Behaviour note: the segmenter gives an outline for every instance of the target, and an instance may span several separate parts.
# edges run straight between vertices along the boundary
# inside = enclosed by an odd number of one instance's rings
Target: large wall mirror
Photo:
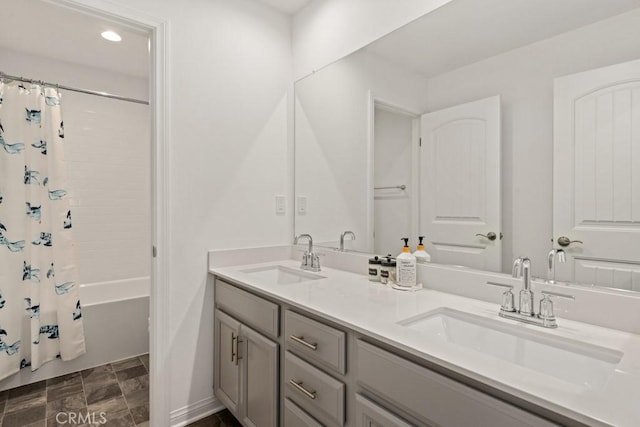
[[[341,235],[348,231],[343,243],[344,250],[397,255],[406,236],[415,248],[419,234],[425,236],[425,246],[435,262],[509,273],[514,257],[531,257],[535,276],[546,278],[548,254],[553,249],[563,249],[566,261],[556,265],[557,280],[640,291],[640,0],[454,0],[354,53],[302,79],[295,83],[295,233],[311,233],[315,244],[340,250]]]

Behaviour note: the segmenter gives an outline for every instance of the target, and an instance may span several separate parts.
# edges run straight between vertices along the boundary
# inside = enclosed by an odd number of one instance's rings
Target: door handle
[[[561,247],[566,247],[573,243],[583,244],[583,241],[577,240],[570,240],[570,238],[566,236],[560,236],[557,241],[558,245],[563,246]]]
[[[497,237],[497,234],[494,232],[490,232],[485,235],[483,234],[477,234],[474,236],[478,236],[483,237],[491,241],[495,241]],[[503,235],[504,234],[500,233],[500,239],[502,239]]]

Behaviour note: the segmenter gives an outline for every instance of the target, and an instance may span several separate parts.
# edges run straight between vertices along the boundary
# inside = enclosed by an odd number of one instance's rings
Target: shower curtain
[[[0,83],[0,379],[16,373],[22,368],[38,369],[43,363],[54,359],[71,360],[85,353],[84,335],[78,286],[76,247],[72,234],[72,219],[66,187],[66,166],[64,158],[64,133],[59,92],[55,88],[13,81]]]

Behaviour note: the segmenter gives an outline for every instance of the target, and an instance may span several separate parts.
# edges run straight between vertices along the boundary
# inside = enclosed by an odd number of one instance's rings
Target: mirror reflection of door
[[[633,61],[558,78],[554,83],[554,246],[566,250],[566,263],[556,265],[556,277],[560,280],[573,281],[601,286],[640,291],[640,61]],[[562,237],[573,243],[563,247],[557,240]]]
[[[417,210],[415,168],[415,161],[419,136],[419,115],[380,101],[375,101],[374,114],[374,172],[374,201],[373,205],[374,227],[374,253],[384,255],[388,254],[397,255],[401,250],[402,245],[401,238],[408,237],[414,247],[417,240],[415,219]]]
[[[423,115],[421,124],[422,144],[420,155],[420,232],[426,236],[426,248],[434,262],[459,265],[493,271],[501,271],[502,244],[501,239],[501,214],[500,153],[501,145],[500,96],[489,98],[452,107]]]

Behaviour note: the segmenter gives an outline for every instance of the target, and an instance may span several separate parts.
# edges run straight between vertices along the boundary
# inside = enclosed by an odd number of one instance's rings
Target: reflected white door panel
[[[568,255],[567,264],[559,264],[556,271],[559,279],[624,289],[640,291],[640,61],[634,61],[559,78],[554,81],[554,244],[558,248],[558,238],[564,236],[575,242],[564,248]]]
[[[497,96],[422,115],[422,145],[420,157],[421,190],[420,205],[420,232],[426,236],[427,250],[432,256],[432,260],[439,263],[454,264],[501,272],[501,210],[500,155],[501,138],[500,129],[500,97]]]

